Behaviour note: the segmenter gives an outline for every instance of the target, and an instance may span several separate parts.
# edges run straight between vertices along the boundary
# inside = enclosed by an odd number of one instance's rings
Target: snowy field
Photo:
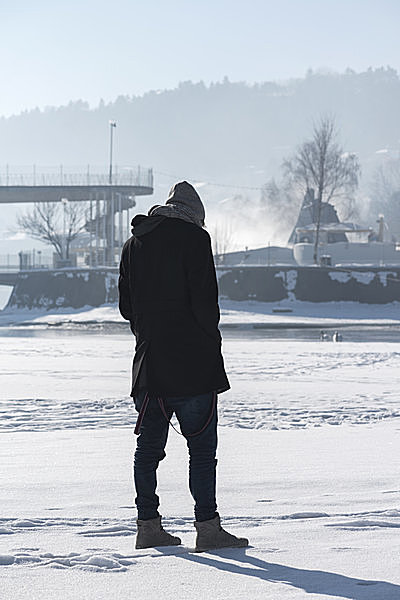
[[[400,417],[399,391],[400,387],[400,342],[346,342],[338,343],[318,341],[318,332],[308,331],[309,339],[279,339],[261,336],[262,332],[227,333],[224,339],[225,361],[233,389],[220,396],[220,425],[238,428],[263,429],[306,428],[325,425],[364,424]],[[99,333],[91,329],[81,334],[75,329],[18,329],[0,337],[0,360],[2,367],[0,395],[0,431],[41,431],[90,428],[131,427],[135,418],[129,391],[130,368],[134,345],[131,333]]]
[[[250,538],[251,547],[244,550],[224,550],[200,554],[191,553],[194,542],[192,502],[186,483],[187,460],[184,440],[171,431],[165,461],[160,465],[159,488],[166,527],[183,538],[183,547],[136,551],[134,547],[135,519],[131,474],[135,416],[128,393],[133,339],[112,306],[65,315],[0,315],[0,598],[5,600],[34,599],[208,599],[313,599],[400,600],[399,538],[400,518],[400,338],[398,306],[371,308],[348,306],[297,307],[293,314],[272,313],[271,306],[257,307],[253,302],[239,312],[233,303],[222,307],[225,361],[233,389],[219,397],[220,430],[218,494],[220,512],[228,530]],[[342,343],[319,342],[319,327],[323,318],[328,327],[345,323]],[[251,328],[252,323],[283,325],[286,319],[302,327],[298,330]]]

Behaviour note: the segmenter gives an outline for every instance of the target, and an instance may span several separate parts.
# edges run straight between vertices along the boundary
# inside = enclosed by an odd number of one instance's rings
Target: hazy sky
[[[279,80],[304,75],[308,68],[321,68],[342,71],[347,67],[357,70],[388,65],[400,70],[400,46],[399,42],[400,0],[113,0],[34,0],[0,0],[0,54],[2,85],[0,99],[0,115],[9,115],[30,107],[65,104],[70,100],[85,99],[94,107],[101,97],[108,102],[121,94],[140,94],[149,90],[175,87],[180,81],[217,81],[226,76],[233,81],[256,81]]]

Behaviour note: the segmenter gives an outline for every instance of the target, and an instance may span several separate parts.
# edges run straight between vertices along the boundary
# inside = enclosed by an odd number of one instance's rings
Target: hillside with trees
[[[349,70],[341,74],[309,71],[304,78],[277,83],[269,82],[252,85],[225,80],[207,86],[203,83],[183,82],[174,90],[151,91],[142,96],[121,96],[108,105],[102,102],[95,108],[80,100],[66,106],[32,110],[7,118],[0,118],[0,165],[106,165],[108,158],[108,121],[115,118],[118,125],[115,138],[115,162],[119,165],[140,164],[154,168],[156,185],[154,201],[161,201],[168,186],[176,179],[185,178],[230,187],[206,186],[210,204],[229,198],[236,199],[232,205],[259,200],[261,188],[273,178],[280,179],[282,162],[308,135],[316,119],[324,115],[334,116],[344,150],[356,154],[363,170],[359,188],[363,193],[373,194],[372,182],[376,171],[386,158],[398,159],[400,136],[400,77],[390,66],[359,73]],[[240,185],[256,189],[243,190]]]

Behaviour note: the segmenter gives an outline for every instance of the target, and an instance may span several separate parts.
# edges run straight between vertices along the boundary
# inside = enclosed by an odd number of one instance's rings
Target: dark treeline
[[[175,89],[147,93],[141,97],[121,96],[108,105],[102,102],[95,109],[80,100],[61,107],[30,110],[19,115],[0,119],[0,163],[14,165],[52,165],[64,163],[69,165],[106,164],[108,159],[108,119],[117,119],[118,127],[115,142],[115,162],[119,164],[141,164],[169,173],[212,181],[259,186],[273,176],[279,176],[280,161],[309,134],[313,121],[322,114],[334,114],[344,148],[358,153],[364,172],[368,173],[375,160],[377,151],[383,148],[398,150],[400,125],[400,80],[396,71],[388,67],[357,73],[349,70],[342,74],[308,72],[304,78],[281,83],[266,83],[250,85],[225,81],[207,86],[202,83],[183,82]]]

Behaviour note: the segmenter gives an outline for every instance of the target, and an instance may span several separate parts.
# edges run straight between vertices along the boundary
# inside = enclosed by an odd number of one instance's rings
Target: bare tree
[[[59,202],[35,203],[32,209],[19,216],[17,221],[20,228],[29,236],[52,246],[59,257],[63,259],[68,259],[70,254],[70,247],[71,243],[84,229],[86,220],[85,217],[86,203],[82,202],[69,202],[64,199]]]
[[[231,250],[233,246],[232,242],[233,240],[233,230],[231,222],[227,221],[222,222],[216,222],[210,233],[211,233],[213,252],[217,262],[220,261],[222,256]]]
[[[292,157],[284,161],[283,166],[286,177],[304,193],[311,187],[316,191],[317,211],[316,231],[314,247],[314,263],[318,263],[318,247],[322,202],[328,202],[334,199],[341,198],[345,195],[350,199],[357,187],[360,173],[360,164],[354,153],[346,153],[337,141],[337,131],[334,119],[330,117],[322,117],[313,127],[312,138],[302,143],[297,149]]]

